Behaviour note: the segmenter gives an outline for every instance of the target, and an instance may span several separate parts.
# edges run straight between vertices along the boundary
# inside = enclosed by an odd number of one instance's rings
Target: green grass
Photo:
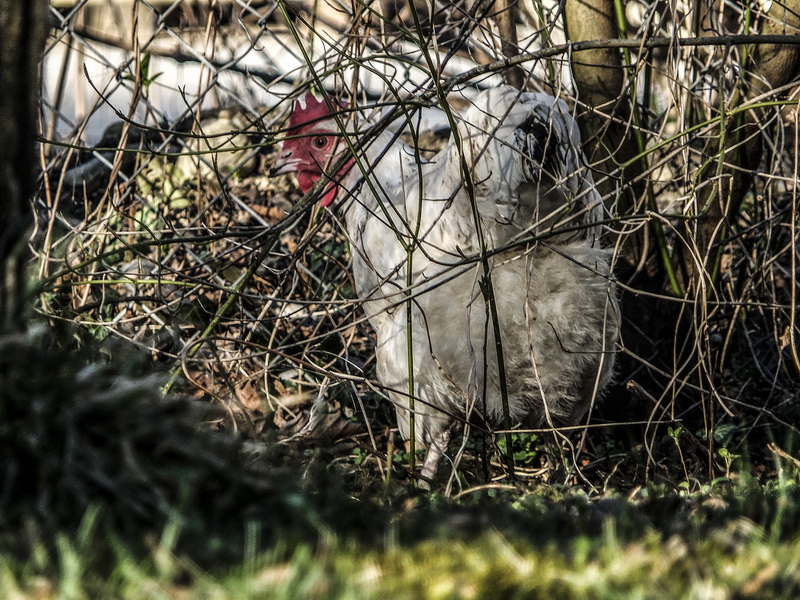
[[[143,527],[139,536],[115,532],[102,509],[92,506],[71,533],[56,533],[53,539],[37,539],[35,529],[23,527],[15,539],[4,537],[0,549],[0,598],[29,600],[48,598],[204,599],[395,598],[793,598],[800,594],[800,511],[797,480],[785,479],[762,483],[755,480],[725,481],[690,494],[668,486],[649,486],[626,498],[617,494],[591,496],[574,487],[482,489],[453,500],[439,495],[409,495],[400,506],[384,506],[375,498],[365,498],[356,508],[329,495],[328,512],[320,512],[319,479],[298,493],[295,480],[278,494],[308,520],[300,528],[288,518],[265,533],[274,508],[227,516],[226,535],[217,534],[200,543],[194,530],[183,531],[183,515],[176,512],[159,533]],[[229,544],[224,553],[208,548],[214,544]]]
[[[93,549],[107,546],[113,535],[98,528],[97,512],[89,513],[78,533],[58,538],[50,550],[39,544],[27,557],[3,555],[0,592],[4,598],[36,599],[43,598],[196,598],[201,599],[296,598],[411,598],[793,598],[800,594],[800,536],[795,526],[799,513],[794,484],[769,490],[752,482],[742,489],[679,497],[672,493],[634,500],[609,497],[596,501],[574,491],[506,493],[468,503],[433,498],[395,516],[394,525],[386,525],[385,535],[357,541],[332,525],[318,530],[316,539],[289,542],[291,532],[284,532],[273,543],[261,544],[255,534],[246,536],[237,561],[211,568],[198,568],[191,550],[174,551],[181,529],[173,523],[157,538],[147,538],[148,553],[138,557],[120,539],[111,544],[111,557]],[[231,528],[243,525],[231,514]],[[516,517],[521,525],[516,532],[512,525]]]

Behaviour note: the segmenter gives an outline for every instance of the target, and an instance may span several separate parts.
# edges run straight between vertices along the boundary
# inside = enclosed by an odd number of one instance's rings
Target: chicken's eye
[[[320,137],[316,137],[313,141],[313,145],[318,148],[320,149],[324,148],[327,144],[328,142],[327,138],[323,136],[318,136]]]

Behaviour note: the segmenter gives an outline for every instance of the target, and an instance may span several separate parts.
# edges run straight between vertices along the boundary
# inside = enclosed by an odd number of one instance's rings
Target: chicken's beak
[[[294,151],[290,150],[283,150],[279,156],[278,156],[269,172],[269,176],[272,177],[283,174],[291,173],[297,171],[297,167],[300,162],[300,158],[293,158]]]

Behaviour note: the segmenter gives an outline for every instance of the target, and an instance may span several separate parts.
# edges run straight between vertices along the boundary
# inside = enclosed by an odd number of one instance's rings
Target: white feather
[[[421,161],[412,149],[387,130],[361,151],[359,162],[342,184],[351,194],[343,205],[345,225],[352,246],[355,287],[377,336],[377,376],[397,408],[399,428],[406,439],[412,435],[409,429],[409,393],[413,394],[417,417],[415,437],[427,446],[456,420],[477,411],[496,424],[503,420],[499,378],[506,377],[511,418],[516,422],[573,424],[583,416],[591,402],[611,379],[619,324],[615,291],[609,277],[608,254],[596,244],[603,207],[581,151],[579,131],[565,104],[551,97],[504,87],[482,92],[460,118],[457,136],[430,162]],[[484,266],[477,257],[482,248],[494,253],[488,258],[506,369],[501,373],[493,332],[481,286]],[[414,390],[409,390],[409,339],[413,358]],[[528,240],[513,249],[504,249],[507,243]],[[542,156],[524,156],[531,148]]]

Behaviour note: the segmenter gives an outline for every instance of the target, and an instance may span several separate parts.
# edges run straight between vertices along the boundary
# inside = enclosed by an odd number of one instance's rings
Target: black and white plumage
[[[344,149],[338,128],[316,101],[310,111],[296,106],[288,139],[276,164],[275,172],[299,171],[301,187],[323,178],[335,183],[353,256],[353,271],[357,292],[377,336],[377,376],[397,410],[398,426],[405,439],[412,437],[430,450],[423,475],[432,475],[453,424],[478,413],[491,423],[503,424],[501,379],[505,378],[511,423],[566,425],[576,423],[611,379],[619,324],[616,294],[609,277],[609,254],[597,243],[603,209],[589,169],[584,164],[578,129],[565,104],[554,97],[503,87],[482,92],[458,120],[457,134],[430,162],[421,161],[414,149],[387,131],[375,136],[338,174],[326,171]],[[497,317],[496,329],[486,302],[488,286],[492,289]],[[409,383],[409,356],[413,365],[413,390]],[[501,350],[495,344],[494,329],[500,330]],[[415,413],[413,433],[410,416],[411,394]],[[334,191],[328,191],[324,205],[332,201]],[[497,361],[501,351],[505,363],[503,370]]]

